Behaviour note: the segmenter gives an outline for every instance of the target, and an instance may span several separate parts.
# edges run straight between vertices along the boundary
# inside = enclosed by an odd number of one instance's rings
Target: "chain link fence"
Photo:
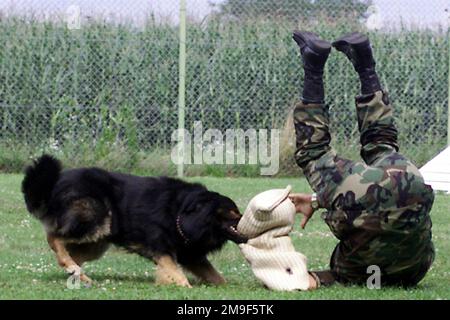
[[[180,4],[178,0],[135,1],[115,0],[88,1],[40,0],[2,0],[0,4],[0,171],[19,171],[30,158],[47,151],[61,158],[67,166],[96,165],[111,169],[150,174],[176,174],[176,166],[170,158],[174,145],[172,133],[178,128]],[[299,170],[293,160],[295,142],[291,113],[300,93],[303,77],[298,50],[291,38],[292,29],[308,29],[331,41],[344,33],[356,30],[369,33],[378,64],[378,73],[393,102],[403,152],[421,166],[447,144],[449,72],[449,5],[447,1],[410,1],[406,7],[406,1],[311,0],[187,0],[186,84],[185,129],[191,133],[195,133],[195,124],[201,122],[203,130],[216,129],[225,135],[226,129],[280,130],[279,175],[299,175]],[[358,79],[349,62],[340,54],[333,52],[325,69],[327,102],[331,107],[333,145],[342,155],[357,159],[360,147],[353,99],[359,89]],[[216,165],[203,163],[184,167],[187,175],[251,176],[260,174],[259,165]],[[200,151],[222,141],[200,141]]]

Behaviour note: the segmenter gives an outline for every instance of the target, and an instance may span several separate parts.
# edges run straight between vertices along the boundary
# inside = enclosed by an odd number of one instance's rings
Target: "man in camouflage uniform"
[[[424,181],[416,166],[398,152],[397,132],[393,117],[393,110],[386,92],[382,90],[375,69],[375,64],[369,40],[366,36],[356,33],[346,35],[332,44],[339,51],[345,53],[358,73],[361,81],[361,94],[356,99],[356,110],[360,136],[362,161],[352,161],[341,157],[330,147],[329,118],[328,107],[324,104],[323,69],[332,46],[313,33],[296,31],[293,38],[300,47],[305,75],[302,100],[295,107],[294,115],[297,149],[295,155],[296,162],[302,169],[315,194],[311,195],[295,194],[291,197],[298,211],[303,213],[303,228],[317,207],[327,210],[322,216],[332,232],[340,240],[331,257],[330,270],[314,272],[320,284],[325,285],[335,282],[365,284],[369,276],[368,267],[375,264],[381,271],[381,284],[409,286],[417,284],[425,275],[434,260],[434,248],[431,239],[431,220],[429,215],[434,199],[433,190]]]

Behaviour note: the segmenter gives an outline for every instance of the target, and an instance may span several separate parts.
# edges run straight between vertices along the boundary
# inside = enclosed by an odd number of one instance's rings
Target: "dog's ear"
[[[237,206],[233,200],[227,197],[217,193],[215,193],[215,197],[219,203],[217,212],[220,217],[225,219],[226,220],[240,219],[242,215],[241,215],[239,210]]]
[[[217,207],[217,203],[215,201],[211,200],[209,201],[204,201],[198,204],[196,212],[197,211],[199,215],[199,217],[206,217],[211,216],[216,213],[215,212]]]
[[[178,212],[178,214],[184,214],[192,212],[196,210],[197,206],[201,201],[203,192],[192,192],[187,195],[186,195],[182,201],[181,207],[180,208]]]

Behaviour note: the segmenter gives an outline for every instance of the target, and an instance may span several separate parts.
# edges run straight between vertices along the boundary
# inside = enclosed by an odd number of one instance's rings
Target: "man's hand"
[[[296,210],[297,213],[302,213],[303,215],[302,222],[301,220],[301,225],[302,229],[304,229],[307,223],[312,216],[314,212],[314,210],[311,205],[311,195],[309,194],[295,193],[297,194],[290,194],[289,196],[290,200],[294,203]]]

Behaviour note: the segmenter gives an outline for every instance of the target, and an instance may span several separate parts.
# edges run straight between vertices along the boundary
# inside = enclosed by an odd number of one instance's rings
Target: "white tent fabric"
[[[432,186],[435,191],[445,191],[450,194],[450,147],[447,148],[426,164],[419,170],[423,176],[426,183]]]

